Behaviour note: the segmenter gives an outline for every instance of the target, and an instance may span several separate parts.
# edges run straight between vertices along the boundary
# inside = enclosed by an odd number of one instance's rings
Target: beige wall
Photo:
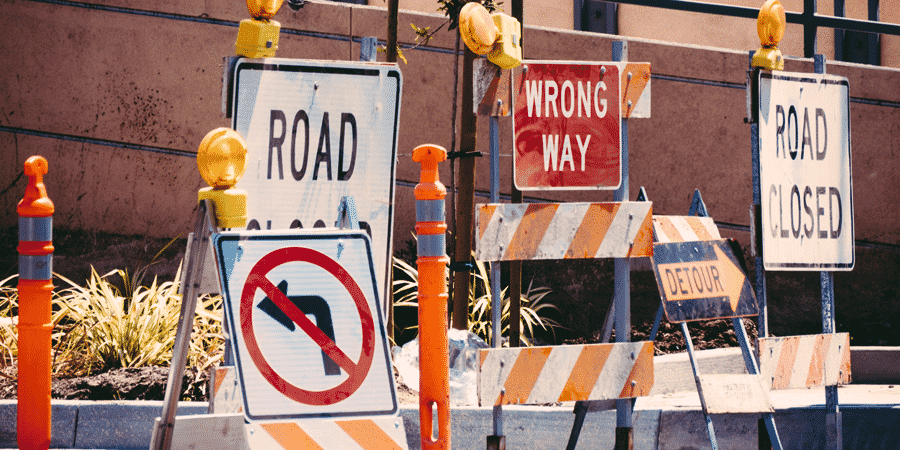
[[[60,5],[19,0],[2,0],[0,55],[0,150],[3,156],[0,177],[0,226],[16,225],[15,205],[23,194],[22,162],[31,154],[42,154],[51,161],[46,185],[57,207],[55,226],[170,237],[187,232],[201,182],[193,155],[201,138],[212,128],[230,125],[220,114],[222,58],[233,53],[238,21],[248,16],[242,2],[91,0],[107,9]],[[700,189],[715,220],[738,229],[732,233],[747,247],[751,196],[750,127],[744,123],[747,49],[721,49],[630,38],[629,59],[653,64],[652,118],[630,120],[631,199],[645,185],[656,214],[684,214],[694,189]],[[900,264],[900,209],[892,207],[900,196],[900,70],[829,62],[828,71],[850,79],[854,198],[859,270],[839,276],[844,290],[867,295],[861,303],[882,305],[869,315],[900,316],[896,287]],[[449,148],[452,95],[454,33],[439,31],[431,45],[443,51],[421,49],[405,51],[409,64],[400,63],[404,81],[401,114],[394,248],[400,247],[410,237],[414,221],[412,186],[418,181],[419,167],[409,159],[412,147],[430,142]],[[358,45],[348,43],[347,35],[385,37],[386,10],[381,8],[314,1],[296,13],[285,7],[276,17],[283,25],[279,57],[343,60],[358,58]],[[525,33],[529,59],[609,61],[613,36],[528,26]],[[510,191],[511,120],[502,118],[501,123],[501,187]],[[611,192],[593,192],[529,193],[530,198],[558,201],[611,201]],[[399,23],[437,28],[445,19],[440,15],[403,11]],[[485,202],[488,188],[487,157],[477,164],[478,202]],[[478,118],[479,150],[488,153],[487,118]],[[812,72],[810,60],[787,59],[787,70]],[[415,37],[410,27],[400,26],[400,41],[408,45]],[[442,179],[450,185],[448,164],[442,165]],[[291,35],[290,30],[318,35]],[[848,302],[839,308],[859,307]]]

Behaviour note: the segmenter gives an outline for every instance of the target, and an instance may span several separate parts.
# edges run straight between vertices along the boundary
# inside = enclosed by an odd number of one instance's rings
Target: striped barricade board
[[[603,203],[541,203],[519,204],[481,204],[476,211],[477,230],[475,258],[482,261],[531,260],[646,257],[652,255],[652,207],[650,202],[607,202]]]
[[[570,401],[628,398],[649,395],[653,385],[653,343],[649,341],[626,343],[574,345],[535,347],[484,349],[480,351],[480,368],[478,376],[478,392],[481,405],[534,404]]]
[[[849,384],[851,379],[849,333],[826,334],[759,338],[759,352],[760,370],[771,383],[771,389],[784,389],[842,385]]]
[[[718,229],[712,217],[685,216],[666,216],[654,215],[652,219],[653,223],[654,241],[660,243],[714,240],[715,239],[721,239]]]
[[[178,417],[176,424],[176,435],[181,446],[172,448],[249,449],[327,449],[331,450],[358,449],[408,449],[403,419],[398,416],[386,416],[355,419],[317,419],[282,422],[245,424],[240,385],[234,366],[221,366],[211,369],[209,415]],[[198,435],[197,430],[206,430],[205,437]],[[210,441],[209,436],[221,436],[217,439]],[[215,444],[210,446],[205,445],[206,440]]]
[[[381,416],[357,419],[318,420],[314,419],[283,422],[253,423],[246,425],[247,438],[251,449],[282,450],[408,450],[405,427],[402,418],[395,416]]]
[[[209,414],[220,414],[243,413],[240,383],[234,366],[219,366],[214,368],[210,369],[209,394]]]
[[[175,449],[210,450],[250,450],[246,436],[244,416],[241,412],[233,414],[218,414],[175,416],[170,448]],[[161,420],[158,416],[155,421],[157,427]]]

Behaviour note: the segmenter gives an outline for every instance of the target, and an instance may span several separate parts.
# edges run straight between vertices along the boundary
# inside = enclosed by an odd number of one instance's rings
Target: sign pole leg
[[[490,283],[491,287],[491,299],[492,347],[497,348],[502,347],[502,310],[500,262],[495,260],[491,265]],[[489,125],[490,153],[490,202],[499,203],[499,121],[497,115],[491,115]],[[503,424],[502,405],[494,405],[492,415],[493,435],[488,437],[488,449],[496,449],[505,448],[503,433]],[[498,106],[502,105],[502,101],[498,100]]]
[[[631,327],[630,312],[630,260],[626,258],[615,258],[614,263],[614,289],[613,298],[615,317],[616,343],[630,342],[630,331]],[[633,448],[633,436],[632,419],[633,401],[629,399],[620,399],[616,402],[617,420],[615,449],[620,450]],[[621,202],[629,200],[629,167],[628,144],[628,120],[623,118],[621,122],[621,140],[622,144],[621,167],[622,172],[621,186],[614,192],[614,201]],[[628,47],[626,41],[612,41],[612,59],[617,62],[628,60]]]
[[[150,449],[168,450],[171,445],[172,433],[180,395],[195,315],[197,296],[211,235],[216,222],[212,200],[204,200],[199,203],[194,224],[193,238],[188,246],[185,258],[185,266],[179,289],[182,294],[180,314],[165,394],[162,413],[154,429]]]
[[[699,376],[699,370],[694,351],[692,341],[687,324],[687,322],[681,322],[681,328],[686,342],[686,346],[688,351],[692,369],[703,412],[707,430],[710,440],[712,450],[718,450],[718,446],[715,434],[713,423],[707,409]]]
[[[733,326],[739,342],[747,371],[752,375],[758,375],[759,371],[758,364],[751,350],[747,333],[742,318],[737,317],[732,319]],[[764,447],[763,436],[760,437],[760,448],[772,448],[776,450],[781,450],[782,446],[775,422],[773,413],[764,413],[760,421],[759,427],[765,426],[768,433],[768,446]]]
[[[837,386],[825,386],[826,404],[825,408],[826,418],[826,448],[838,450],[843,449],[842,434],[842,425]],[[823,333],[835,333],[835,313],[833,273],[828,271],[820,271],[822,321]],[[826,61],[824,55],[817,53],[814,57],[815,74],[826,74]]]
[[[758,421],[759,448],[772,448],[781,450],[781,445],[774,419],[773,413],[764,413],[762,418]],[[748,373],[752,375],[758,375],[759,371],[757,362],[753,356],[744,324],[743,319],[738,316],[732,319],[733,328],[737,336]],[[709,217],[708,211],[699,190],[695,190],[694,196],[689,211],[689,215],[697,215],[701,217]],[[768,434],[764,435],[759,431],[765,426]],[[657,321],[661,318],[662,308],[662,304],[657,316]],[[655,333],[651,332],[651,339],[655,339]]]
[[[763,259],[762,239],[761,194],[758,112],[757,98],[759,87],[759,69],[751,66],[748,73],[747,98],[747,108],[748,120],[751,126],[751,158],[752,180],[752,203],[750,211],[751,219],[751,253],[755,258],[755,291],[759,307],[758,327],[758,337],[768,337],[767,299],[766,286],[766,276]],[[752,62],[754,51],[749,51],[749,62]]]

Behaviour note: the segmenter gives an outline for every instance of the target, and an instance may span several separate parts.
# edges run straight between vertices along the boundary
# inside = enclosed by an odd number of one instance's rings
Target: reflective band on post
[[[50,280],[52,277],[52,254],[50,255],[41,255],[37,256],[29,255],[19,255],[19,276],[20,280]]]
[[[445,256],[446,252],[445,245],[445,234],[438,234],[436,235],[418,235],[417,237],[418,245],[417,256],[422,257],[431,257],[429,256],[438,257]]]
[[[19,241],[52,241],[52,216],[47,217],[19,217]]]
[[[443,199],[438,199],[436,200],[416,200],[416,222],[445,222],[445,203]]]

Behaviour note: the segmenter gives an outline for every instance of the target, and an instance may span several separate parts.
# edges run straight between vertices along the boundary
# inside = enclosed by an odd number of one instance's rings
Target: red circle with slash
[[[300,403],[319,406],[330,405],[343,401],[357,390],[366,378],[374,356],[375,331],[373,317],[361,288],[344,268],[332,258],[318,251],[303,247],[289,247],[272,251],[260,259],[250,271],[243,288],[240,306],[240,327],[249,355],[264,378],[282,394]],[[254,333],[252,324],[253,302],[257,289],[261,290],[340,367],[349,375],[345,381],[332,388],[322,391],[310,391],[295,386],[279,375],[264,358]],[[266,277],[273,268],[292,262],[303,262],[316,265],[335,277],[344,287],[353,299],[360,317],[362,341],[360,354],[356,363],[351,359]]]

